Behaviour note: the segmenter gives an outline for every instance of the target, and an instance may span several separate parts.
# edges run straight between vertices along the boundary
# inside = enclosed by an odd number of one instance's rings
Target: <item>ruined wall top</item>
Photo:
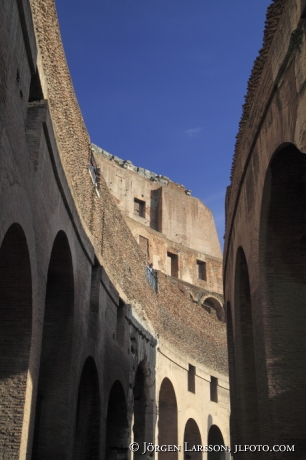
[[[144,178],[149,180],[160,184],[166,186],[170,184],[177,187],[177,189],[182,191],[186,193],[186,195],[191,195],[191,190],[186,189],[183,185],[172,181],[167,177],[163,175],[157,174],[147,169],[140,167],[135,166],[130,160],[123,160],[116,156],[109,153],[103,149],[94,144],[91,144],[91,148],[93,152],[102,155],[106,159],[114,163],[123,168],[134,172],[138,174]]]
[[[303,59],[301,64],[297,57],[303,57],[303,48],[305,41],[306,13],[306,0],[275,0],[268,9],[262,49],[255,62],[248,84],[248,88],[236,143],[232,166],[230,185],[227,189],[225,206],[226,212],[226,223],[224,257],[224,267],[226,268],[229,258],[229,241],[234,232],[234,224],[242,189],[247,182],[248,190],[252,190],[252,173],[258,169],[258,158],[262,155],[261,163],[273,154],[282,143],[292,142],[303,151],[303,136],[299,136],[298,123],[293,134],[286,131],[289,126],[294,126],[294,114],[288,124],[285,114],[285,108],[289,111],[289,105],[302,94],[304,86],[298,89],[301,70],[305,64]],[[287,94],[285,102],[281,105],[279,92],[286,81],[291,80],[285,76],[290,69],[295,79],[294,86],[298,93],[293,96]],[[274,128],[271,120],[275,120],[275,114],[271,115],[271,108],[277,100],[277,113],[284,111],[282,118],[284,125]],[[251,192],[249,192],[249,202],[251,199]]]
[[[255,60],[247,86],[247,92],[245,96],[245,101],[242,107],[242,113],[239,125],[239,130],[236,136],[236,141],[231,172],[231,181],[233,178],[237,160],[238,162],[239,149],[249,117],[252,105],[253,104],[263,69],[268,58],[269,51],[281,16],[284,9],[289,0],[273,0],[272,4],[267,9],[265,25],[262,48],[260,49],[258,57]]]
[[[122,160],[98,147],[92,145],[92,151],[97,165],[118,207],[125,217],[133,219],[138,222],[139,226],[144,226],[152,228],[172,241],[199,252],[221,259],[222,253],[212,212],[200,199],[190,196],[191,191],[164,176],[155,174],[145,169],[134,166],[130,161]]]
[[[171,285],[166,276],[160,276],[158,294],[146,283],[146,259],[130,231],[103,178],[100,178],[99,191],[100,199],[97,194],[88,170],[91,155],[90,140],[75,94],[62,44],[54,0],[29,0],[32,12],[38,51],[38,70],[44,97],[48,102],[57,147],[68,185],[74,200],[75,207],[71,211],[75,219],[79,219],[89,240],[93,244],[96,256],[124,302],[132,305],[138,315],[147,325],[149,330],[183,353],[224,375],[227,373],[227,358],[225,325],[214,318],[187,297],[175,286]]]

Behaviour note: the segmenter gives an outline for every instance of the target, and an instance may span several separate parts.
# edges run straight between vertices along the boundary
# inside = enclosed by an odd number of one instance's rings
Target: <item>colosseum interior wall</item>
[[[273,459],[285,458],[287,454],[281,451],[273,451],[272,445],[294,446],[293,458],[301,459],[305,457],[306,441],[304,414],[306,409],[305,386],[306,371],[304,358],[305,350],[305,210],[306,94],[305,90],[306,72],[305,58],[306,2],[301,0],[275,0],[268,9],[263,45],[255,64],[250,78],[233,160],[231,180],[226,199],[226,230],[224,260],[224,280],[227,315],[230,384],[231,388],[231,422],[232,444],[256,444],[272,446],[269,452],[256,453],[256,458]],[[239,452],[237,458],[249,458],[248,453]]]
[[[1,78],[0,95],[0,210],[0,347],[0,399],[0,449],[3,459],[131,459],[130,441],[158,444],[167,430],[167,442],[182,444],[184,440],[201,440],[203,445],[220,440],[229,445],[229,399],[225,323],[209,312],[215,306],[204,308],[188,291],[159,270],[157,278],[158,290],[151,289],[146,277],[147,258],[132,234],[102,177],[95,186],[90,175],[91,157],[90,140],[74,92],[63,49],[53,0],[15,0],[0,3]],[[177,457],[182,460],[184,455],[182,450]]]

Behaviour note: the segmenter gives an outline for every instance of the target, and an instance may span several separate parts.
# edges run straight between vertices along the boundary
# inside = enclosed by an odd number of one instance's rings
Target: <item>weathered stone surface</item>
[[[306,167],[305,159],[306,95],[302,82],[306,81],[305,1],[293,0],[275,0],[268,11],[263,47],[253,69],[235,150],[230,186],[227,191],[226,202],[226,224],[224,266],[225,299],[227,308],[227,323],[230,375],[232,416],[232,443],[237,444],[278,444],[295,445],[295,459],[305,457],[306,439],[303,420],[306,407],[305,385],[306,369],[305,360],[306,348],[304,339],[306,298],[305,282],[306,276],[305,240],[306,229],[305,225]],[[289,458],[290,454],[271,452],[255,454],[257,458],[274,459]],[[239,453],[236,458],[249,459],[248,453]]]
[[[166,275],[160,273],[157,294],[148,284],[145,277],[146,259],[132,235],[103,178],[97,171],[99,196],[88,171],[91,155],[90,140],[74,92],[61,42],[54,2],[50,0],[15,0],[0,3],[0,81],[0,306],[0,451],[3,458],[16,459],[37,458],[60,459],[128,457],[127,447],[131,438],[133,415],[137,428],[134,432],[134,439],[155,443],[160,389],[164,378],[171,379],[180,409],[177,430],[181,441],[188,418],[195,418],[204,440],[212,422],[219,425],[227,444],[229,439],[228,420],[229,416],[226,345],[224,325],[185,295]],[[209,393],[211,375],[219,378],[220,403],[210,402]],[[189,363],[195,367],[196,394],[187,391]],[[116,157],[111,163],[121,165],[123,161]],[[120,172],[138,175],[121,167]]]

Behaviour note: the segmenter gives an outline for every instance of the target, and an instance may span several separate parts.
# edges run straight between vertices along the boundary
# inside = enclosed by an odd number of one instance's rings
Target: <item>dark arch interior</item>
[[[235,298],[236,352],[236,400],[239,412],[239,433],[242,443],[251,444],[258,442],[259,436],[258,411],[258,406],[255,359],[252,309],[248,269],[245,255],[241,247],[237,251],[235,279]]]
[[[224,319],[224,313],[222,305],[214,298],[213,297],[209,297],[204,300],[204,308],[209,312],[215,311],[217,316],[219,320],[223,321]]]
[[[79,388],[76,420],[75,441],[73,460],[99,460],[99,444],[100,422],[100,405],[99,384],[98,375],[95,363],[92,357],[88,357],[84,365],[80,381]]]
[[[219,446],[224,446],[224,440],[221,432],[217,425],[212,425],[209,430],[208,437],[208,445],[211,446],[215,446],[215,450],[211,451],[213,452],[208,452],[208,460],[226,460],[226,452],[221,450],[219,450]]]
[[[184,435],[184,460],[202,460],[202,451],[190,451],[193,446],[201,446],[202,444],[200,432],[195,420],[190,418],[187,422],[185,428]]]
[[[265,349],[267,360],[267,371],[269,378],[269,391],[275,435],[287,442],[294,439],[296,445],[300,445],[300,449],[305,452],[306,446],[305,422],[306,404],[305,382],[306,374],[306,343],[305,339],[306,319],[305,311],[306,303],[306,164],[306,156],[292,145],[288,145],[274,155],[269,166],[265,181],[261,213],[260,244],[260,252],[261,284],[264,288],[263,311],[266,336]]]
[[[14,451],[14,446],[19,446],[23,419],[23,410],[19,410],[24,407],[31,341],[32,323],[32,285],[30,259],[25,235],[20,225],[14,223],[6,233],[0,249],[0,404],[1,408],[0,421],[0,449],[2,453]]]
[[[70,426],[68,420],[69,383],[73,321],[74,287],[71,253],[66,235],[62,231],[57,234],[53,247],[48,272],[45,307],[42,344],[36,413],[34,440],[32,459],[51,458],[63,458],[63,453],[66,452]]]
[[[158,434],[158,445],[178,445],[178,414],[176,397],[172,383],[168,378],[165,378],[161,385],[159,396],[159,411]],[[177,460],[178,456],[177,452],[159,452],[159,460]]]
[[[108,405],[107,418],[106,441],[106,460],[127,460],[128,456],[129,430],[126,399],[123,388],[120,382],[116,381],[113,385],[110,393]]]

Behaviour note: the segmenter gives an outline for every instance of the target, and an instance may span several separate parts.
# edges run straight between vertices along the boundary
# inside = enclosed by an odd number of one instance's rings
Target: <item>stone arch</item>
[[[161,385],[159,395],[159,410],[158,433],[158,445],[178,445],[178,413],[177,402],[174,388],[171,382],[168,378],[164,378]],[[159,452],[158,456],[159,460],[177,460],[178,456],[178,452]]]
[[[220,321],[224,321],[224,310],[220,300],[215,297],[211,295],[203,297],[203,298],[201,302],[203,306],[204,309],[210,313],[214,311],[215,311],[217,316]]]
[[[124,391],[121,383],[117,379],[114,383],[111,389],[109,397],[107,415],[106,438],[106,452],[105,456],[106,460],[128,460],[129,430],[129,426],[127,406]]]
[[[73,266],[69,244],[65,232],[59,231],[54,242],[49,263],[46,290],[44,319],[37,401],[32,459],[43,458],[63,458],[67,452],[70,429],[69,424],[69,384],[73,326],[74,288]]]
[[[208,452],[207,459],[208,460],[226,460],[226,451],[222,450],[221,446],[224,446],[224,440],[221,432],[218,426],[213,424],[210,428],[208,434],[208,440],[207,444],[213,447],[212,452]]]
[[[100,398],[98,372],[93,357],[88,357],[84,364],[80,380],[78,396],[74,450],[73,459],[78,460],[88,459],[93,460],[99,460],[100,418]]]
[[[147,365],[146,358],[138,366],[133,389],[134,405],[133,440],[143,447],[143,442],[153,442],[154,426],[154,406],[153,402],[154,394],[150,394],[153,386],[150,380],[150,370]],[[134,459],[143,457],[141,448],[139,451],[134,453]]]
[[[1,409],[0,416],[0,451],[13,457],[18,456],[23,422],[25,398],[28,374],[32,329],[32,282],[30,258],[26,237],[22,228],[19,224],[15,223],[6,231],[0,250],[0,405]]]
[[[258,401],[256,375],[255,354],[254,346],[253,319],[248,268],[246,258],[242,247],[239,247],[237,252],[235,274],[235,291],[234,295],[235,309],[235,344],[236,376],[236,393],[240,424],[238,428],[241,440],[240,443],[247,444],[251,444],[258,443],[259,435],[258,410]]]
[[[193,418],[189,418],[185,426],[184,435],[184,460],[202,460],[202,451],[189,451],[194,446],[201,446],[202,442],[201,438],[200,431],[197,424]]]
[[[306,155],[302,153],[292,144],[287,144],[278,149],[271,160],[266,174],[263,192],[260,223],[259,254],[260,282],[262,290],[262,310],[265,344],[266,367],[264,370],[267,374],[269,403],[273,420],[271,439],[281,438],[285,442],[294,439],[296,446],[305,452],[306,448],[306,437],[303,420],[306,409],[306,396],[304,387],[306,371],[306,343],[304,339],[306,326],[306,216]]]

